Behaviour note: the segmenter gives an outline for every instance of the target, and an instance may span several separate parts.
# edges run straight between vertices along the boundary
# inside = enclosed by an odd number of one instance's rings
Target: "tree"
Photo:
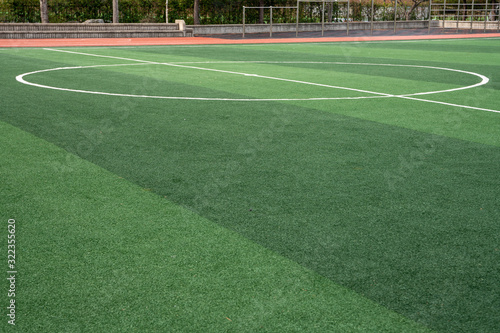
[[[113,23],[119,23],[119,13],[118,0],[113,0]]]
[[[405,18],[407,21],[410,20],[411,15],[415,10],[416,8],[422,4],[423,3],[428,1],[426,0],[411,0],[410,2],[411,6],[409,10],[405,11]]]
[[[199,12],[200,8],[200,0],[194,0],[193,17],[195,26],[200,24],[200,16]]]
[[[47,0],[40,0],[40,10],[41,22],[44,23],[49,23],[48,14],[48,7]]]

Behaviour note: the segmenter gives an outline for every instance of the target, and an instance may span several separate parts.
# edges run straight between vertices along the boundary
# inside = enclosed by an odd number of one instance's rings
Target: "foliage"
[[[263,9],[247,8],[245,17],[246,23],[267,23],[271,20],[269,6],[278,7],[296,7],[296,0],[199,0],[200,24],[241,24],[243,16],[243,6],[250,7],[267,7]],[[48,4],[49,14],[49,22],[53,23],[70,22],[82,22],[88,19],[102,19],[106,21],[112,21],[112,0],[50,0]],[[124,23],[155,22],[165,22],[165,0],[119,0],[119,6],[120,16],[119,21]],[[39,0],[0,0],[0,22],[40,22],[40,9]],[[193,13],[194,0],[168,0],[168,16],[170,23],[177,19],[183,19],[188,24],[194,24]],[[300,6],[300,22],[321,22],[322,6],[321,2],[303,2]],[[371,16],[371,0],[350,0],[350,18],[355,21],[365,20]],[[375,0],[375,16],[377,20],[393,20],[393,6],[394,0]],[[279,23],[291,23],[296,21],[296,10],[289,8],[273,8],[273,21]],[[346,17],[347,10],[346,4],[333,3],[331,8],[325,15],[325,21],[336,21]],[[402,17],[412,18],[408,10],[416,3],[423,0],[397,1],[400,8],[407,8]]]
[[[0,3],[0,22],[40,22],[39,1],[35,0],[5,0]]]

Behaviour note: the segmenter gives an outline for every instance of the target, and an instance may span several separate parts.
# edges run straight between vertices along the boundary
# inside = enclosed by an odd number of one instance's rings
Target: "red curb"
[[[136,46],[159,45],[203,45],[226,44],[261,44],[288,43],[353,42],[382,41],[413,40],[457,39],[474,38],[485,38],[500,37],[500,33],[490,33],[486,34],[465,34],[443,35],[394,36],[375,36],[353,37],[329,37],[307,38],[291,38],[257,39],[225,39],[205,37],[182,37],[160,38],[105,38],[99,39],[95,38],[83,39],[0,39],[0,47],[54,47],[99,46]]]

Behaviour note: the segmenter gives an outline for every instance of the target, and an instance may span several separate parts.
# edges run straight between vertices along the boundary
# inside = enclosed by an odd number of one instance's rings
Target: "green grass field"
[[[401,42],[187,46],[0,49],[0,162],[0,227],[2,332],[499,332],[500,313],[500,39],[480,39]],[[15,265],[8,261],[9,223],[15,221]],[[7,315],[12,299],[15,303],[15,328]],[[15,297],[8,279],[15,269]]]

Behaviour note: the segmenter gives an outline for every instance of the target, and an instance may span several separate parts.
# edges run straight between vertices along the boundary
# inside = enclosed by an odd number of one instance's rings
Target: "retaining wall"
[[[488,30],[500,30],[500,21],[473,21],[471,26],[471,21],[462,21],[444,20],[446,21],[440,20],[438,26],[447,29],[456,29],[458,26],[458,29],[468,29],[479,30],[483,29]]]
[[[239,24],[234,25],[190,25],[186,26],[193,29],[194,35],[200,35],[235,34],[243,34],[243,25]],[[429,21],[397,21],[397,29],[419,29],[428,28]],[[270,24],[249,24],[245,26],[245,33],[268,33],[270,30]],[[272,24],[272,32],[296,32],[296,23],[287,23],[285,24]],[[322,31],[322,23],[299,23],[298,31],[301,32]],[[371,22],[349,22],[349,30],[371,30]],[[380,30],[394,29],[394,21],[377,21],[373,23],[373,29]],[[347,30],[347,23],[324,23],[324,31],[339,30]],[[440,23],[432,21],[432,26],[437,25]]]
[[[46,24],[38,23],[14,23],[0,24],[0,38],[13,39],[46,38],[140,38],[163,37],[181,37],[194,35],[192,29],[186,28],[184,21],[176,21],[176,23],[164,24],[151,23],[139,24],[117,23],[119,24],[107,23],[50,23]]]
[[[181,37],[198,35],[243,34],[243,25],[239,24],[229,25],[185,25],[184,20],[176,20],[176,23],[140,23],[120,23],[116,24],[110,23],[52,23],[47,24],[35,23],[10,23],[0,24],[0,38],[20,39],[41,38],[143,38],[166,37]],[[337,30],[347,30],[347,23],[325,23],[323,28],[321,23],[300,23],[298,27],[299,32],[315,32]],[[396,29],[425,29],[429,27],[429,21],[396,21]],[[270,24],[247,24],[245,28],[245,33],[270,33]],[[297,28],[296,23],[272,24],[272,32],[295,32]],[[483,29],[494,30],[499,30],[500,26],[498,22],[473,22],[472,29],[477,30]],[[431,27],[439,27],[447,29],[456,29],[457,21],[431,21]],[[349,22],[349,30],[371,30],[372,22]],[[394,21],[375,21],[372,29],[379,30],[387,30],[394,29]],[[471,21],[459,21],[458,29],[471,29]]]

